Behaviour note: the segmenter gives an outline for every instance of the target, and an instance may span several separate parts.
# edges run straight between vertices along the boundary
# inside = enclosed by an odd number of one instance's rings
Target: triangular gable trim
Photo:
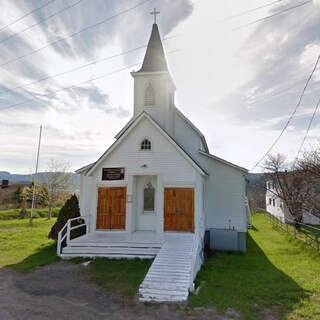
[[[189,156],[171,137],[152,119],[144,110],[130,125],[123,133],[106,151],[95,163],[90,169],[87,173],[87,175],[90,175],[95,169],[115,148],[133,129],[140,121],[143,117],[147,118],[169,141],[173,145],[175,146],[177,150],[181,153],[192,166],[196,168],[197,171],[204,175],[207,175],[207,173]]]

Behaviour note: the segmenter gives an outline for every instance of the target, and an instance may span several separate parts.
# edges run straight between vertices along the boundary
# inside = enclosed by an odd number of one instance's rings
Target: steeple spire
[[[149,41],[144,59],[143,64],[141,68],[138,72],[149,72],[168,71],[168,68],[163,47],[162,44],[158,27],[156,23],[154,23],[152,28],[152,32]],[[154,10],[154,15],[158,14],[156,10]]]

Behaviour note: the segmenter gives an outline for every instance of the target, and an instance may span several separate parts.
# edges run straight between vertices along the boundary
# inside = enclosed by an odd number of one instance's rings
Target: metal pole
[[[32,225],[32,221],[34,208],[35,196],[35,185],[34,178],[37,174],[38,170],[39,157],[40,149],[41,140],[42,130],[42,124],[40,127],[39,139],[37,152],[36,165],[35,173],[32,180],[33,182],[32,202],[30,217],[30,218],[29,222],[31,226]]]

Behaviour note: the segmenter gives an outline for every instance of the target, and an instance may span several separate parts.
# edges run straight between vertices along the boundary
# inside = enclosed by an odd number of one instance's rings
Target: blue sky
[[[265,0],[227,0],[223,1],[201,0],[152,0],[143,2],[138,0],[56,0],[16,23],[6,26],[28,12],[45,4],[50,0],[9,1],[1,0],[0,20],[0,169],[16,173],[30,173],[34,168],[39,128],[40,124],[44,126],[39,170],[45,170],[49,158],[67,161],[76,169],[97,159],[113,141],[116,134],[130,118],[133,112],[133,80],[129,73],[140,66],[128,67],[142,62],[146,48],[141,48],[124,55],[116,56],[120,53],[146,45],[151,31],[153,18],[149,13],[155,7],[161,11],[158,22],[165,49],[170,70],[177,88],[176,104],[199,128],[206,136],[211,153],[250,169],[263,154],[278,135],[296,104],[303,87],[320,52],[320,6],[316,0],[286,13],[248,26],[244,25],[303,2],[298,0],[280,0],[272,5],[245,14],[230,18],[234,15],[273,2]],[[320,73],[317,69],[296,116],[273,151],[288,154],[288,159],[294,159],[320,93]],[[320,122],[318,115],[314,122],[305,146],[310,148],[319,144]],[[41,79],[71,70],[97,60],[104,60],[58,77],[37,82]],[[79,31],[135,6],[135,8],[83,32]],[[74,6],[33,27],[38,22],[73,4]],[[47,45],[57,40],[56,45]],[[78,32],[74,37],[65,38]],[[113,55],[118,57],[104,59]],[[27,103],[19,104],[29,99]]]

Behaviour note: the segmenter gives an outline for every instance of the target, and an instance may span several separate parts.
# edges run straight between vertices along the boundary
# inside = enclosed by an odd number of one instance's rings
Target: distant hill
[[[32,178],[30,174],[13,174],[6,171],[0,171],[0,180],[9,180],[9,182],[28,184],[31,182],[31,178]],[[80,177],[78,174],[72,173],[72,178],[74,187],[75,186],[79,186],[80,182]],[[38,181],[43,182],[45,181],[45,178],[46,172],[39,172],[36,177]]]
[[[251,191],[257,189],[261,189],[265,190],[265,178],[264,173],[248,173],[246,176],[246,186],[247,190]]]

